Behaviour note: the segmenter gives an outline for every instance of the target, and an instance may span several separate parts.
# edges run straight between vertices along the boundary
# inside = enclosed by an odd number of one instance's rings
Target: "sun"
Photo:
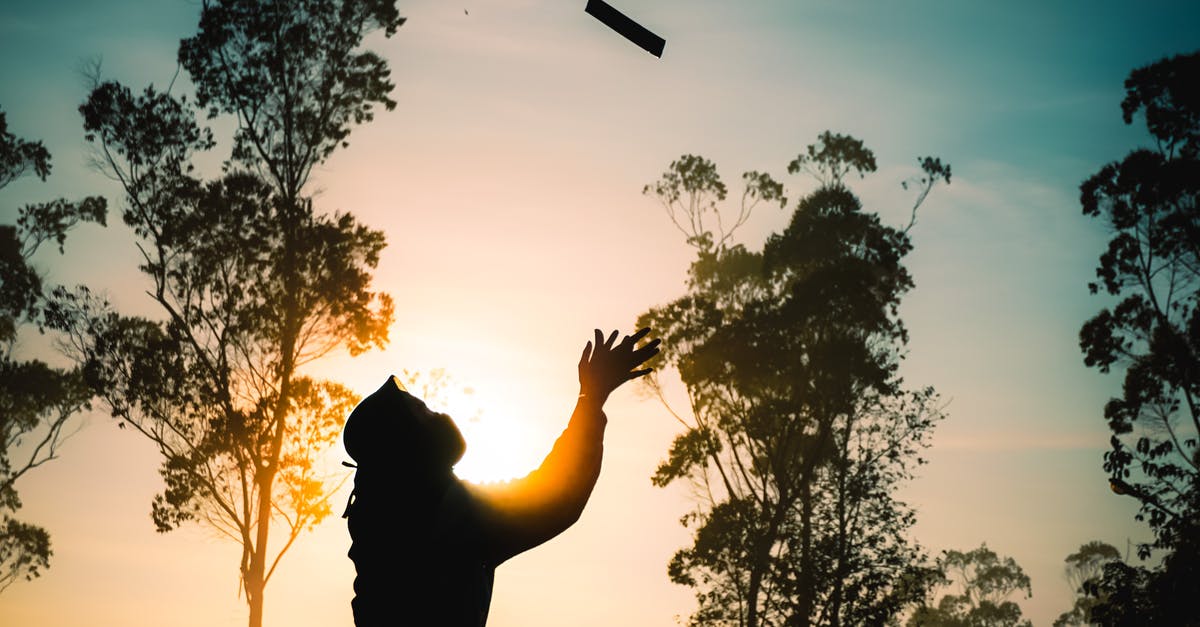
[[[462,479],[475,483],[487,483],[503,481],[524,476],[537,467],[540,460],[531,446],[532,438],[522,423],[497,416],[489,416],[460,426],[467,444],[466,452],[454,469],[455,474]]]
[[[493,409],[482,410],[480,398],[469,387],[457,390],[448,390],[443,393],[439,403],[429,405],[434,409],[450,415],[462,433],[467,445],[464,457],[454,466],[454,472],[459,478],[474,483],[486,483],[499,482],[524,476],[536,467],[541,461],[533,445],[536,440],[535,435],[527,422]]]

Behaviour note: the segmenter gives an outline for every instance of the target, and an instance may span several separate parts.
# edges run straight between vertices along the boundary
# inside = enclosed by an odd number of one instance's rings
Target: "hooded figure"
[[[349,556],[357,568],[352,605],[356,627],[482,627],[486,622],[495,568],[509,558],[553,538],[578,520],[599,475],[606,417],[601,408],[610,392],[623,383],[651,370],[630,371],[657,353],[658,339],[635,350],[636,342],[650,331],[645,328],[614,347],[615,330],[606,342],[597,329],[594,349],[589,341],[579,364],[581,393],[568,425],[540,466],[526,477],[501,484],[478,486],[460,481],[451,470],[466,450],[462,436],[449,415],[432,411],[421,400],[408,393],[394,376],[360,402],[347,420],[343,435],[346,450],[357,463],[353,491],[345,513],[352,541]]]

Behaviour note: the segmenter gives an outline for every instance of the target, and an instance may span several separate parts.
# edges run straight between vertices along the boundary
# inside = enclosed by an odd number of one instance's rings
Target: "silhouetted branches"
[[[89,197],[76,203],[62,199],[20,207],[16,225],[0,225],[0,592],[19,579],[34,579],[49,565],[50,543],[48,531],[11,517],[21,506],[15,483],[28,472],[57,457],[60,445],[70,433],[66,428],[70,418],[86,406],[90,396],[78,370],[55,368],[39,360],[21,360],[15,355],[20,328],[45,325],[46,286],[30,259],[45,242],[54,241],[61,254],[67,232],[79,222],[106,222],[106,204],[103,198]],[[0,188],[31,171],[44,181],[50,170],[50,156],[41,143],[24,141],[7,132],[4,113],[0,111]]]
[[[656,328],[663,338],[663,363],[677,368],[688,396],[690,415],[671,412],[685,426],[651,480],[660,487],[682,479],[690,485],[697,508],[680,521],[695,531],[693,546],[678,551],[667,567],[671,581],[695,588],[699,605],[690,623],[732,625],[880,624],[920,600],[931,579],[919,549],[903,536],[914,520],[911,510],[891,496],[893,488],[910,477],[940,411],[932,390],[902,391],[895,373],[907,335],[896,314],[900,298],[913,285],[900,260],[911,247],[906,232],[882,225],[842,183],[846,173],[874,171],[874,155],[855,138],[825,133],[788,167],[790,172],[808,171],[819,179],[820,187],[800,200],[785,231],[771,235],[760,253],[729,240],[759,201],[786,203],[782,186],[765,174],[748,172],[738,212],[724,217],[719,206],[727,191],[711,161],[685,154],[643,192],[654,195],[698,254],[689,271],[687,295],[642,314],[637,324]],[[948,177],[949,168],[938,163],[925,184]],[[657,379],[648,384],[663,399]]]

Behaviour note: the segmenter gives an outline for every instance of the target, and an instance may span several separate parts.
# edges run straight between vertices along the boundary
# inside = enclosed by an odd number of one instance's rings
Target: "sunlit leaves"
[[[219,176],[206,181],[195,169],[193,158],[217,145],[187,97],[147,88],[139,94],[115,82],[97,81],[80,111],[100,165],[124,189],[123,218],[133,230],[155,312],[152,317],[123,316],[87,288],[56,291],[47,319],[68,333],[86,379],[119,421],[158,446],[165,488],[152,503],[152,520],[161,532],[194,520],[232,539],[243,548],[239,571],[253,626],[261,625],[263,588],[298,535],[331,513],[327,498],[338,482],[320,463],[355,400],[342,385],[305,376],[302,367],[338,349],[354,354],[385,344],[394,313],[391,297],[371,290],[371,278],[385,243],[383,234],[362,224],[348,212],[318,210],[303,192],[313,167],[346,143],[352,127],[372,119],[376,106],[393,107],[387,62],[359,46],[374,29],[390,36],[402,22],[393,2],[378,0],[315,1],[216,0],[202,3],[198,33],[180,43],[179,60],[195,88],[195,102],[211,116],[233,113],[236,123],[231,154]],[[285,535],[268,551],[270,529],[282,526]]]
[[[664,487],[676,479],[689,476],[697,465],[707,464],[709,455],[720,453],[720,440],[716,439],[708,429],[700,428],[687,430],[676,437],[671,447],[667,460],[660,464],[652,479],[655,486]]]

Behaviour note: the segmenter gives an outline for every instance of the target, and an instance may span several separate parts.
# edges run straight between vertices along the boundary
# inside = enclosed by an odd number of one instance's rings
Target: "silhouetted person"
[[[568,425],[540,466],[524,478],[496,485],[477,486],[460,481],[451,471],[466,449],[462,436],[449,416],[429,410],[424,403],[404,390],[394,376],[360,403],[347,420],[344,435],[346,450],[357,463],[354,490],[346,511],[352,544],[349,554],[357,569],[352,606],[356,627],[411,626],[481,627],[486,623],[495,568],[506,560],[556,536],[578,520],[597,479],[601,464],[603,435],[607,419],[601,408],[610,393],[623,383],[648,373],[651,369],[633,370],[657,353],[659,339],[635,348],[650,329],[643,329],[615,345],[616,330],[606,340],[598,329],[585,347],[579,363],[580,396]]]

